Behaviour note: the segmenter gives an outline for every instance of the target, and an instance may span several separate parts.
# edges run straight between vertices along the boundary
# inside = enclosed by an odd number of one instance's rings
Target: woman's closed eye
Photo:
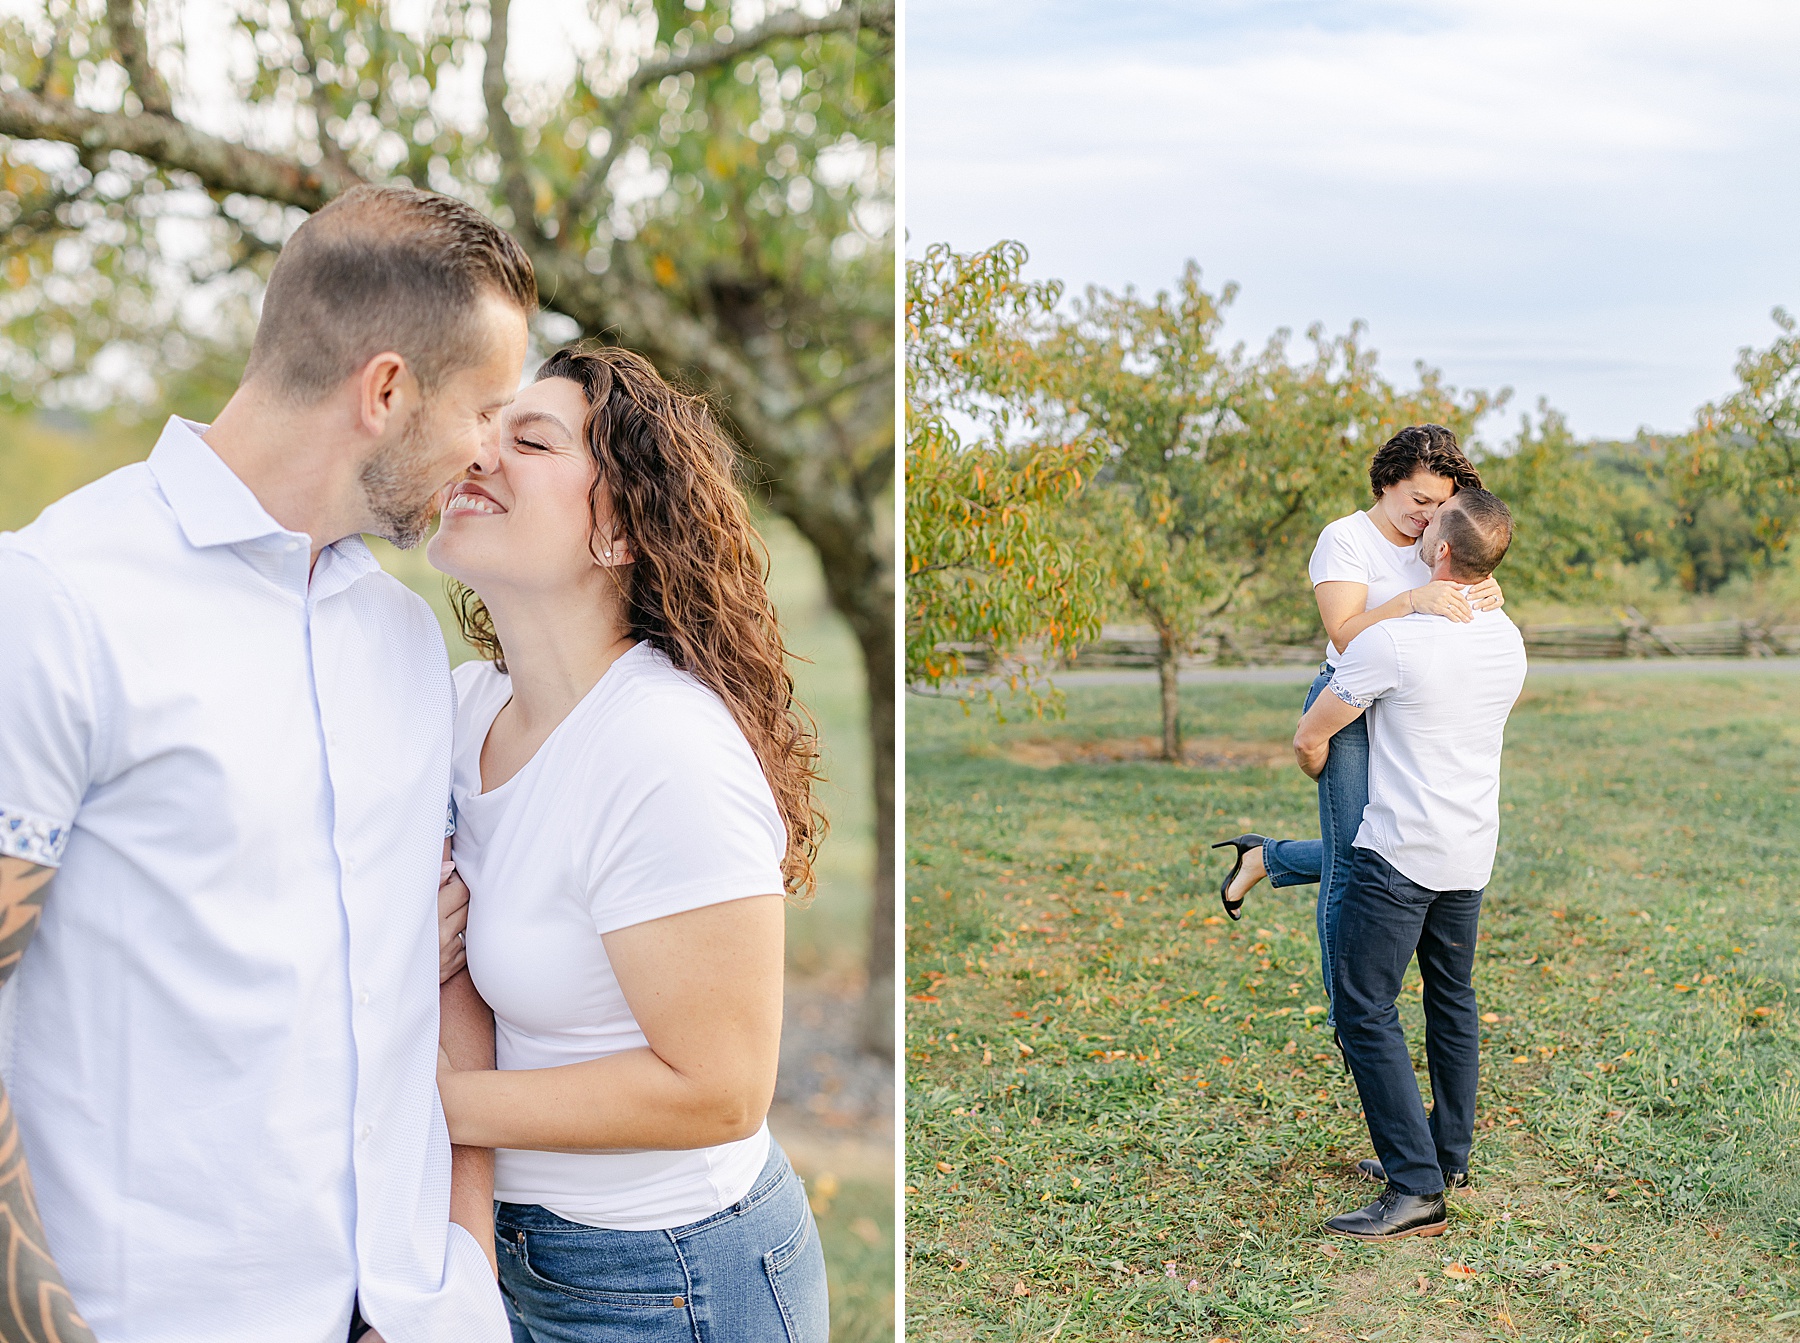
[[[552,451],[551,447],[547,444],[523,437],[515,439],[517,447],[542,451]]]

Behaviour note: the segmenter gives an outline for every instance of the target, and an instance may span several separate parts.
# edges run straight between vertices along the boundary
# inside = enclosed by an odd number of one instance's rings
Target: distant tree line
[[[1315,325],[1297,358],[1284,329],[1259,349],[1224,346],[1220,329],[1235,286],[1209,291],[1191,262],[1171,288],[1149,295],[1092,288],[1066,301],[1060,284],[1024,280],[1025,247],[1009,241],[968,255],[938,245],[907,264],[906,673],[915,687],[967,686],[968,651],[983,648],[1029,687],[1043,666],[1096,633],[1103,614],[1131,611],[1157,632],[1165,756],[1180,758],[1177,667],[1204,639],[1226,630],[1294,641],[1317,634],[1305,563],[1322,525],[1370,502],[1365,468],[1374,448],[1405,424],[1436,421],[1465,439],[1508,395],[1456,389],[1423,363],[1411,388],[1385,378],[1359,324],[1334,337]],[[1768,350],[1743,352],[1734,395],[1700,410],[1689,433],[1619,442],[1581,442],[1556,410],[1542,404],[1499,446],[1470,445],[1485,481],[1513,507],[1519,531],[1502,576],[1510,596],[1571,601],[1607,600],[1627,565],[1646,566],[1660,581],[1697,594],[1784,560],[1797,515],[1796,462],[1800,460],[1800,343],[1792,319],[1776,310],[1781,336]]]

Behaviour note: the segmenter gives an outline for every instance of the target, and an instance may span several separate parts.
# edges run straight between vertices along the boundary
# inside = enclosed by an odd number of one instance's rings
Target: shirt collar
[[[234,473],[201,437],[207,426],[171,416],[147,462],[188,541],[197,548],[236,544],[273,535],[286,535],[310,543],[310,539],[298,533],[289,533],[267,513],[248,486]]]
[[[265,538],[285,538],[310,552],[311,537],[282,528],[267,512],[249,488],[201,437],[208,426],[171,416],[147,462],[188,541],[197,548],[244,543]],[[351,535],[323,548],[311,575],[315,597],[342,590],[381,566],[360,536]]]

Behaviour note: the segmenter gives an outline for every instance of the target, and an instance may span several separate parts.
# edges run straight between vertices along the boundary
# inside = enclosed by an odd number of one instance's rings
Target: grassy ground
[[[1321,1235],[1320,1221],[1373,1195],[1351,1168],[1370,1149],[1355,1095],[1324,1030],[1309,888],[1255,891],[1239,925],[1219,918],[1216,889],[1224,864],[1204,846],[1243,828],[1316,835],[1311,788],[1291,765],[1232,766],[1227,743],[1282,743],[1290,736],[1302,686],[1192,687],[1183,694],[1189,732],[1218,740],[1221,769],[1067,762],[1069,740],[1133,737],[1155,728],[1154,687],[1072,688],[1065,722],[996,724],[945,703],[909,703],[907,1289],[910,1336],[918,1339],[1547,1340],[1800,1338],[1800,1043],[1791,996],[1800,976],[1800,917],[1791,898],[1800,874],[1800,721],[1791,676],[1542,677],[1532,677],[1509,732],[1500,863],[1490,888],[1476,977],[1486,1028],[1474,1192],[1455,1196],[1449,1235],[1380,1249]],[[1415,974],[1401,1004],[1415,1046],[1420,1039]]]

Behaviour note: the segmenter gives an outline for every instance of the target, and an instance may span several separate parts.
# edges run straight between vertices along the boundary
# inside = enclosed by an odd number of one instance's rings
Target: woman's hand
[[[1478,610],[1496,610],[1504,607],[1504,595],[1498,582],[1491,575],[1481,581],[1470,586],[1469,599],[1474,608]]]
[[[440,984],[447,982],[466,966],[466,955],[464,943],[469,895],[467,887],[452,866],[446,873],[438,891],[438,918],[440,945]]]
[[[1471,600],[1464,596],[1465,585],[1439,580],[1411,590],[1409,594],[1416,612],[1440,616],[1459,623],[1466,623],[1472,620]]]

